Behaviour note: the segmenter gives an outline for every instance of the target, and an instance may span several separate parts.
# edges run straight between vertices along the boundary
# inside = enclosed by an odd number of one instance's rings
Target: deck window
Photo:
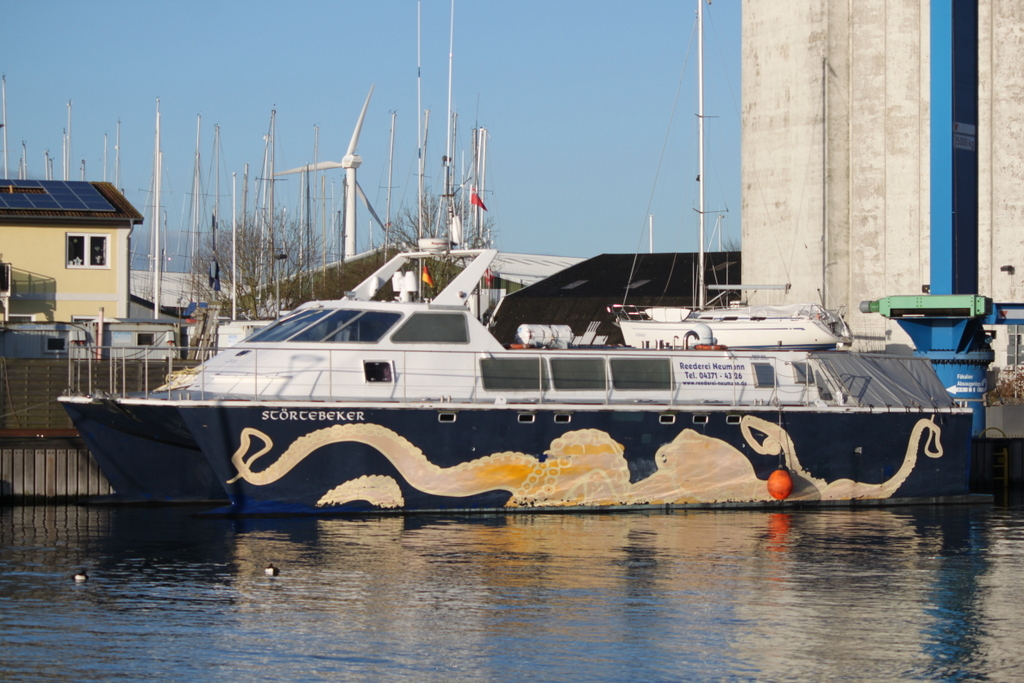
[[[391,341],[397,343],[468,343],[469,337],[465,315],[461,313],[415,313],[391,336]]]
[[[817,387],[819,398],[824,401],[829,401],[833,400],[833,396],[824,377],[821,373],[816,371],[814,374],[815,378],[815,383]]]
[[[648,359],[632,358],[630,359],[614,359],[610,361],[612,376],[612,386],[617,390],[670,390],[672,386],[671,366],[668,358]]]
[[[293,342],[372,343],[378,341],[401,317],[401,313],[342,309],[333,311],[325,317],[320,319],[288,339]]]
[[[776,387],[774,366],[766,363],[752,363],[755,380],[755,387],[764,388],[771,388]]]
[[[527,357],[523,358],[487,358],[481,359],[481,373],[484,389],[490,391],[538,391],[547,388],[548,380],[547,373],[542,361],[539,357]]]
[[[391,363],[388,361],[364,361],[364,377],[366,382],[371,383],[389,383],[393,382],[393,372]]]
[[[810,383],[810,376],[808,372],[807,364],[804,362],[793,362],[792,366],[794,374],[794,383],[801,385],[805,385]]]
[[[275,342],[287,339],[302,331],[319,320],[326,317],[330,312],[320,309],[310,309],[295,313],[279,320],[253,334],[245,340],[247,342]]]
[[[605,391],[606,387],[606,375],[604,361],[599,358],[557,358],[550,361],[553,387],[557,390]]]

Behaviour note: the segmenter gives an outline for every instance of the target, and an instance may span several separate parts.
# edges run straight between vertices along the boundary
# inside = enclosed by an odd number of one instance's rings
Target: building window
[[[1006,365],[1011,366],[1020,365],[1024,364],[1024,344],[1022,344],[1022,338],[1024,338],[1024,326],[1020,325],[1007,325],[1007,358]]]
[[[68,234],[66,248],[66,265],[70,268],[108,268],[108,235]]]

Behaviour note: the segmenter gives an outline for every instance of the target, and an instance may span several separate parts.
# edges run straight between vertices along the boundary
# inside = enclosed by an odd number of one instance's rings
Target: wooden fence
[[[52,438],[21,440],[5,438],[0,441],[0,502],[7,504],[17,504],[41,502],[72,502],[95,496],[112,494],[113,490],[84,444],[77,438]]]

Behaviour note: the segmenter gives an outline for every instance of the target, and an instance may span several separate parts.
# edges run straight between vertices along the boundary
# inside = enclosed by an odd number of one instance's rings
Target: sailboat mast
[[[231,305],[232,307],[231,320],[237,320],[237,218],[237,204],[236,200],[237,178],[236,172],[232,172],[232,241],[231,264]]]
[[[455,222],[454,199],[454,144],[453,140],[454,136],[455,121],[452,110],[453,55],[454,33],[454,20],[455,0],[451,0],[449,53],[448,74],[448,94],[447,137],[445,149],[445,169],[444,188],[445,206],[439,207],[441,211],[447,210],[448,230],[448,242],[461,242],[461,235],[455,234],[462,231],[457,229]]]
[[[6,90],[6,78],[4,74],[0,80],[0,100],[2,100],[2,116],[3,142],[3,152],[4,174],[4,178],[10,178],[8,164],[8,148],[7,125]]]
[[[417,218],[417,238],[422,240],[423,230],[423,207],[424,185],[423,170],[424,148],[424,138],[425,134],[423,122],[421,68],[421,2],[417,2],[417,134],[418,156],[418,188],[417,203],[418,207]]]
[[[706,307],[705,260],[705,202],[704,179],[704,86],[703,77],[704,73],[703,60],[703,6],[704,0],[698,0],[698,117],[699,139],[699,169],[698,173],[699,187],[699,249],[698,272],[698,306],[701,310]]]
[[[121,122],[118,118],[116,129],[115,144],[114,182],[117,189],[124,191],[121,187],[120,146],[120,134]]]
[[[159,97],[157,103],[154,160],[154,190],[153,231],[154,275],[153,285],[154,319],[159,319],[160,310],[162,267],[162,258],[160,238],[161,188],[161,169],[162,155],[160,143],[160,120]]]
[[[391,118],[390,143],[389,154],[388,177],[388,183],[386,205],[386,213],[384,249],[384,254],[386,259],[390,244],[391,228],[391,206],[392,202],[393,170],[394,144],[396,120],[397,112],[391,111]]]

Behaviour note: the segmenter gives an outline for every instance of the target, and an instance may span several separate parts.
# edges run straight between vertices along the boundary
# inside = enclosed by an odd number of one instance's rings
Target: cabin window
[[[572,415],[568,413],[556,413],[554,416],[554,422],[558,424],[567,424],[571,422]]]
[[[807,364],[804,362],[793,362],[792,365],[794,376],[794,383],[801,385],[805,385],[810,383],[810,377],[808,371]]]
[[[519,423],[526,424],[530,424],[534,423],[536,418],[535,414],[531,413],[519,413],[517,417]]]
[[[46,337],[46,352],[51,353],[60,353],[66,351],[66,340],[61,337]]]
[[[673,413],[664,413],[659,416],[659,423],[664,425],[668,425],[675,424],[676,419],[676,415]]]
[[[822,374],[816,371],[814,374],[815,379],[815,383],[817,387],[819,398],[824,401],[829,401],[833,400],[833,396]]]
[[[138,333],[136,337],[136,346],[153,346],[155,339],[155,333]]]
[[[520,357],[518,358],[487,358],[481,359],[481,373],[484,389],[490,391],[537,391],[548,388],[548,376],[542,360],[538,357]]]
[[[379,341],[397,322],[401,317],[401,313],[374,311],[366,311],[345,324],[323,341],[330,342],[350,342],[373,343]]]
[[[391,312],[369,311],[343,309],[335,310],[324,317],[320,318],[296,334],[288,338],[288,341],[299,342],[331,342],[335,343],[348,342],[373,343],[379,340],[401,317],[401,313]]]
[[[279,320],[258,331],[248,338],[245,342],[275,342],[284,340],[289,338],[313,324],[330,313],[321,309],[309,309],[300,311]]]
[[[391,363],[388,361],[364,361],[364,377],[366,382],[371,383],[389,383],[393,382],[393,372]]]
[[[612,386],[617,390],[670,390],[672,386],[671,366],[668,358],[650,359],[630,358],[632,359],[614,359],[610,361],[612,377]]]
[[[691,417],[694,424],[707,424],[709,421],[709,414],[695,414]]]
[[[741,423],[741,416],[737,414],[730,414],[726,416],[726,424],[731,425],[737,425]]]
[[[457,414],[453,412],[442,412],[438,414],[438,421],[442,423],[454,423],[456,420]]]
[[[66,265],[70,268],[108,268],[108,235],[76,234],[68,233],[66,239]]]
[[[296,333],[287,337],[287,341],[300,342],[317,342],[324,341],[327,336],[335,332],[341,326],[346,324],[359,315],[360,311],[343,309],[329,312],[324,311],[322,316],[308,319],[310,323]]]
[[[604,391],[606,387],[606,375],[604,361],[599,358],[555,358],[550,361],[553,387],[557,390],[565,390]]]
[[[469,339],[467,323],[463,313],[415,313],[391,336],[391,341],[397,343],[468,343]]]
[[[775,378],[775,373],[774,368],[771,364],[763,363],[752,363],[754,373],[755,387],[764,388],[776,387]]]

